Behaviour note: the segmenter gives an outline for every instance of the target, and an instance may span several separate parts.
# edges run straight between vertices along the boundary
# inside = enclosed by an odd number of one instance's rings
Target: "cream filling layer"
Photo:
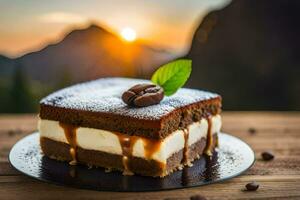
[[[78,146],[84,149],[101,151],[109,153],[114,154],[122,155],[122,149],[119,140],[118,136],[113,132],[105,130],[90,128],[82,127],[76,128],[76,134],[77,146]],[[177,130],[172,133],[167,137],[160,141],[161,143],[159,147],[151,157],[153,159],[166,164],[167,159],[173,154],[183,149],[185,141],[184,134],[184,130]],[[60,142],[68,143],[64,131],[64,129],[60,126],[58,121],[47,120],[43,119],[39,119],[38,126],[40,137],[44,137]],[[202,119],[198,122],[195,122],[188,126],[187,131],[189,132],[188,137],[188,146],[190,146],[198,141],[202,138],[206,138],[208,129],[208,123],[206,119]],[[145,158],[145,140],[142,138],[138,138],[133,146],[132,155],[138,157]],[[211,117],[211,129],[213,134],[219,132],[221,128],[221,115],[216,115]]]

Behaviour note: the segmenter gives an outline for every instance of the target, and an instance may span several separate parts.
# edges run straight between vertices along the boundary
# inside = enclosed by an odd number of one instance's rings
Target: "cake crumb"
[[[92,169],[93,167],[93,165],[88,164],[87,167],[88,165],[88,169]]]
[[[105,173],[108,173],[112,172],[112,168],[105,168]]]
[[[77,162],[74,160],[73,160],[68,163],[71,165],[77,165]]]
[[[124,176],[130,176],[134,175],[134,173],[130,171],[126,170],[124,170],[123,173]]]

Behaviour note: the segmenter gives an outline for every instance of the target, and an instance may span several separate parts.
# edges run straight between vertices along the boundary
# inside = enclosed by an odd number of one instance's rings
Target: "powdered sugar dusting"
[[[136,84],[148,82],[149,80],[121,78],[105,78],[76,85],[58,91],[42,99],[40,103],[64,108],[106,113],[112,113],[119,115],[142,119],[156,120],[169,113],[175,109],[184,106],[200,101],[218,97],[218,95],[213,93],[192,89],[181,88],[173,95],[169,97],[164,97],[160,104],[139,108],[128,107],[121,99],[122,93],[131,87]]]

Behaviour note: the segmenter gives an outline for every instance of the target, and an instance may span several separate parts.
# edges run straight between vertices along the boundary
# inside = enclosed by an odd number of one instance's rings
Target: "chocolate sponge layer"
[[[122,93],[134,85],[140,83],[147,83],[148,80],[116,78],[105,78],[69,87],[49,95],[40,102],[40,118],[45,119],[58,121],[76,126],[108,130],[130,135],[135,135],[155,139],[160,139],[164,138],[176,130],[186,128],[189,124],[209,115],[215,115],[221,113],[221,97],[216,94],[199,90],[181,88],[176,94],[169,97],[165,97],[160,104],[141,108],[135,108],[129,107],[122,101],[121,97]]]

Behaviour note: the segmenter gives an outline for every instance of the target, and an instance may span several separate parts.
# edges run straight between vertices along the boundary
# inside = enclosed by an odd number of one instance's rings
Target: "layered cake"
[[[185,166],[191,166],[194,160],[205,154],[209,156],[217,145],[217,135],[221,127],[221,97],[213,93],[192,89],[181,88],[172,96],[163,98],[159,104],[143,107],[135,107],[125,104],[122,100],[122,94],[132,86],[138,84],[148,84],[148,80],[117,78],[105,78],[72,86],[56,92],[41,100],[39,119],[40,144],[43,152],[48,157],[62,161],[66,161],[73,165],[78,163],[90,166],[119,170],[126,174],[137,174],[156,177],[163,177]]]

